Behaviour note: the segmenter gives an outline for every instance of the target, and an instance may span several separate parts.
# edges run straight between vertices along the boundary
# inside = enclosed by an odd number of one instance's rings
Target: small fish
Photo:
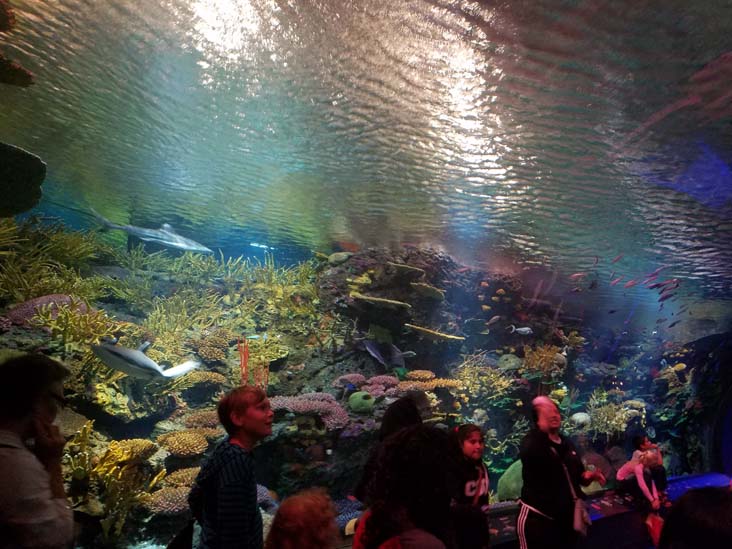
[[[613,314],[617,312],[617,310],[613,309],[611,310],[610,311],[609,309],[608,314]]]
[[[624,254],[623,255],[622,253],[617,256],[611,261],[611,264],[617,263],[619,260],[623,258]]]
[[[657,276],[661,271],[666,269],[670,267],[668,266],[662,266],[656,269],[648,275],[646,276],[650,277],[655,275]]]
[[[495,323],[501,319],[501,316],[499,315],[495,315],[485,323],[485,326],[488,327]]]
[[[625,283],[623,287],[626,288],[630,288],[638,284],[639,284],[639,280],[634,279]]]
[[[506,329],[510,330],[510,334],[515,332],[521,335],[529,335],[533,334],[533,331],[531,327],[522,327],[516,328],[515,325],[511,325]]]
[[[668,329],[672,328],[681,322],[681,320],[677,320],[667,326]]]
[[[676,295],[675,293],[669,293],[667,294],[662,294],[660,298],[659,297],[658,302],[663,302],[672,297]]]
[[[588,274],[584,272],[578,272],[573,274],[568,277],[572,280],[579,280],[583,278]]]
[[[615,286],[625,277],[621,276],[615,279],[610,282],[610,286]]]
[[[656,324],[660,324],[668,321],[668,319],[664,317],[664,318],[657,319]]]

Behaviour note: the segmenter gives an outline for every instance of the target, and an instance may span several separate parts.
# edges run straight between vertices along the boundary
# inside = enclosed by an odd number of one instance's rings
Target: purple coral
[[[280,410],[284,409],[294,413],[305,414],[318,414],[328,430],[338,429],[346,426],[349,422],[349,417],[347,413],[335,400],[334,396],[327,393],[307,393],[299,396],[277,396],[270,398],[270,404],[273,410]]]

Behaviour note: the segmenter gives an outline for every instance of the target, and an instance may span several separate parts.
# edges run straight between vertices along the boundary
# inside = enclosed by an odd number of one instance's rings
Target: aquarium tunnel
[[[617,492],[616,473],[633,455],[633,437],[646,435],[661,451],[671,502],[693,487],[729,485],[732,474],[732,102],[732,10],[728,2],[553,0],[491,2],[459,0],[0,0],[0,364],[36,352],[61,362],[69,370],[56,423],[65,440],[61,461],[64,492],[74,513],[76,547],[164,548],[192,517],[187,498],[203,463],[226,438],[216,410],[221,395],[242,384],[263,388],[275,413],[271,432],[253,451],[265,537],[281,501],[309,487],[323,487],[334,502],[342,547],[350,547],[350,525],[364,510],[354,493],[388,406],[404,395],[418,399],[422,422],[448,432],[467,422],[476,425],[484,437],[493,547],[518,547],[515,529],[523,480],[519,448],[532,427],[532,399],[547,395],[561,411],[561,432],[578,447],[585,469],[603,472],[609,483],[586,486],[593,516],[587,546],[644,548],[651,544],[640,512]]]

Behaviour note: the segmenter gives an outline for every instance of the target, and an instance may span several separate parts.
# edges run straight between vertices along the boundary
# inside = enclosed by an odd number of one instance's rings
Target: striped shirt
[[[263,545],[262,519],[257,504],[257,491],[254,468],[254,461],[251,453],[236,445],[231,444],[228,437],[216,447],[213,453],[204,463],[189,496],[189,503],[195,517],[201,526],[201,549],[224,549],[232,547],[239,549],[262,549]]]

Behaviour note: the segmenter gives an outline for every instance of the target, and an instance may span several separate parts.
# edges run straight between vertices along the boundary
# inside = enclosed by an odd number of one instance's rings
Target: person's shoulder
[[[520,446],[522,451],[530,451],[547,447],[547,437],[539,429],[532,429],[523,438]]]
[[[439,538],[424,530],[416,528],[402,533],[399,537],[400,545],[402,549],[446,549],[445,545]]]

